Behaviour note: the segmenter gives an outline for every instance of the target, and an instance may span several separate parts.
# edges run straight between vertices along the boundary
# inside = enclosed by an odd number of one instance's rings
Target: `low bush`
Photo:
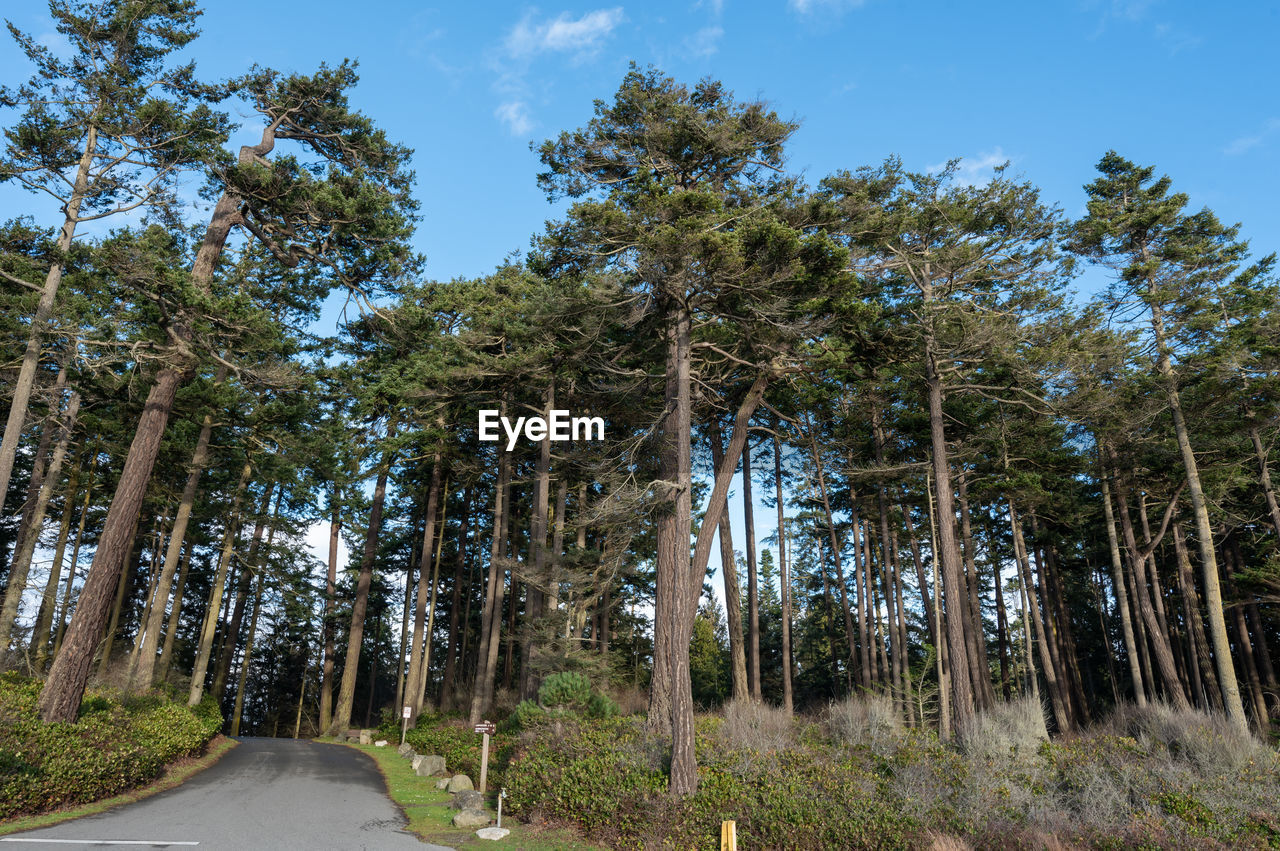
[[[446,769],[450,774],[463,773],[477,781],[479,773],[482,739],[473,729],[465,724],[465,720],[424,715],[419,718],[417,726],[407,731],[406,742],[419,754],[444,756]],[[515,740],[508,734],[501,731],[491,736],[488,786],[497,787],[501,782],[502,767]]]
[[[882,755],[893,750],[902,732],[903,726],[900,714],[896,711],[891,697],[885,694],[865,693],[851,696],[841,701],[832,701],[822,715],[822,729],[831,742],[852,746],[865,746]]]
[[[36,709],[42,683],[10,673],[0,676],[0,819],[42,812],[112,796],[156,778],[168,762],[200,753],[221,727],[222,719],[212,700],[192,709],[158,694],[126,696],[110,691],[89,692],[82,704],[79,720],[70,724],[43,724]]]

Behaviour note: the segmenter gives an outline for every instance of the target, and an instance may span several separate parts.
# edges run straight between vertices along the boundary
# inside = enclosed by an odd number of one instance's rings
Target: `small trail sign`
[[[494,722],[485,721],[477,724],[474,729],[474,733],[481,734],[492,735],[496,733],[496,723]]]
[[[411,706],[404,706],[402,709],[402,719],[409,719],[411,716]]]
[[[478,789],[482,795],[486,789],[488,761],[490,742],[490,736],[496,732],[496,723],[489,721],[483,721],[476,724],[474,729],[477,734],[482,734],[482,748]]]

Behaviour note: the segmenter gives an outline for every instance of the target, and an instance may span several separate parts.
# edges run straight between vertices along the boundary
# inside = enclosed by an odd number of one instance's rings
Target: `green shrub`
[[[585,708],[592,694],[591,683],[585,675],[577,672],[562,672],[551,675],[545,679],[538,691],[538,703],[549,710],[573,711]]]
[[[200,753],[223,724],[216,705],[211,700],[193,710],[158,695],[126,697],[107,691],[91,693],[82,703],[80,719],[70,724],[44,724],[37,715],[40,682],[8,674],[0,678],[0,819],[93,801],[120,793],[156,778],[168,762]]]
[[[466,774],[474,780],[478,779],[482,739],[473,729],[456,720],[447,720],[430,716],[422,716],[417,726],[407,731],[406,740],[418,754],[437,755],[444,757],[447,771],[451,774],[458,773]],[[490,746],[489,786],[496,787],[501,783],[502,767],[509,755],[514,740],[511,735],[501,731],[491,736]]]

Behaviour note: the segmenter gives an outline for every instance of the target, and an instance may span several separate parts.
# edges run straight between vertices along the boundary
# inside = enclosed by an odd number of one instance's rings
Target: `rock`
[[[433,754],[420,754],[413,758],[413,772],[421,777],[430,777],[434,774],[444,774],[444,760],[443,756],[437,756]]]
[[[445,769],[445,761],[442,756],[434,755],[418,755],[414,757],[412,765],[416,775],[420,777],[427,777],[443,773]]]
[[[450,779],[447,787],[447,791],[454,793],[473,790],[474,788],[472,781],[468,776],[461,774],[456,774]]]
[[[387,740],[379,740],[374,742],[374,747],[385,747],[389,744]]]
[[[476,831],[477,837],[488,840],[500,840],[506,837],[510,833],[509,829],[497,827],[485,827]]]
[[[476,790],[469,790],[456,793],[450,807],[457,810],[478,809],[482,809],[484,805],[484,796]]]
[[[411,758],[415,753],[413,746],[405,742],[398,747],[398,753],[402,756]]]
[[[487,811],[476,809],[466,809],[456,814],[453,818],[452,822],[454,826],[466,828],[476,828],[486,826],[490,823],[490,816]]]
[[[367,729],[361,729],[358,733],[359,744],[366,745],[372,744],[373,740],[373,730]]]
[[[446,790],[450,781],[448,778],[441,778],[436,781],[436,788],[442,791]]]
[[[358,734],[345,737],[348,743],[360,743],[360,738]]]

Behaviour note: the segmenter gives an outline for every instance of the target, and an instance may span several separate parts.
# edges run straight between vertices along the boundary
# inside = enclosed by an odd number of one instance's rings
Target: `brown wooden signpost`
[[[490,736],[496,732],[496,723],[488,721],[483,721],[475,725],[475,732],[483,735],[478,791],[483,794],[486,789],[488,756],[489,752]]]

